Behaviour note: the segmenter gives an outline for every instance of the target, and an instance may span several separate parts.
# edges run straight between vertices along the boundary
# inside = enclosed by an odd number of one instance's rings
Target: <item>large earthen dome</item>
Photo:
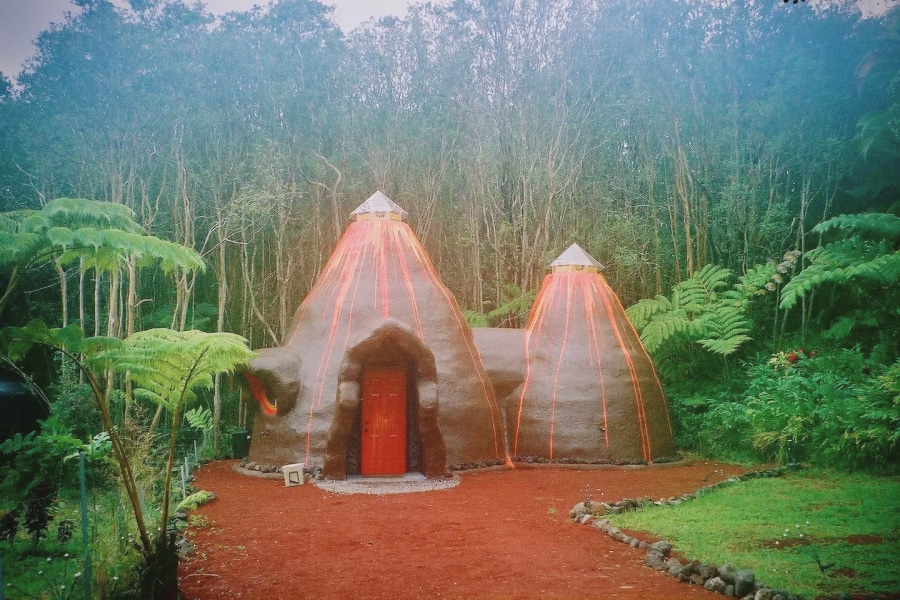
[[[342,479],[349,475],[378,476],[417,472],[437,477],[450,469],[502,463],[511,459],[574,462],[653,462],[676,455],[665,397],[651,361],[617,298],[601,273],[602,265],[575,244],[551,263],[524,330],[471,328],[405,219],[406,211],[378,191],[351,213],[351,222],[313,288],[296,313],[293,328],[282,347],[261,350],[245,374],[259,408],[254,423],[249,461],[273,467],[302,461],[310,471],[321,468],[325,478]]]
[[[308,468],[323,467],[325,477],[342,478],[348,474],[381,475],[418,471],[431,475],[443,474],[448,467],[499,462],[505,459],[500,413],[492,389],[466,321],[451,293],[443,284],[424,249],[404,219],[406,212],[378,191],[351,214],[353,219],[316,283],[295,316],[293,330],[282,347],[265,350],[250,364],[250,381],[263,408],[255,418],[249,459],[259,464],[280,465],[304,461]]]

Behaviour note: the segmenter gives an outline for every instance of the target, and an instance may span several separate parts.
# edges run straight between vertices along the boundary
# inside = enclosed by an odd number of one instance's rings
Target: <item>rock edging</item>
[[[737,569],[728,563],[720,566],[693,561],[684,562],[671,555],[672,544],[665,540],[649,543],[627,534],[603,517],[628,511],[642,509],[648,506],[677,506],[720,488],[750,479],[781,476],[786,469],[777,468],[750,472],[738,476],[734,476],[704,487],[695,492],[675,497],[654,499],[647,497],[634,499],[626,498],[614,503],[599,502],[588,499],[575,505],[570,511],[570,517],[577,522],[590,525],[617,541],[634,548],[647,549],[644,561],[645,565],[684,582],[702,586],[708,590],[744,600],[802,600],[799,596],[769,588],[756,581],[754,573],[748,569]]]

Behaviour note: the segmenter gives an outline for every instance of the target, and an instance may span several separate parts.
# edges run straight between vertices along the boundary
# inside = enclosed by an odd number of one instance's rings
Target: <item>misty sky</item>
[[[63,22],[66,12],[76,7],[68,0],[0,0],[0,70],[11,80],[19,73],[25,60],[33,55],[35,51],[33,40],[53,22]],[[324,4],[336,6],[335,16],[337,23],[344,31],[348,31],[369,18],[390,15],[403,16],[412,0],[321,0]],[[204,0],[204,4],[215,14],[238,10],[247,10],[255,4],[267,5],[269,0]],[[115,4],[124,4],[124,0],[113,0]]]

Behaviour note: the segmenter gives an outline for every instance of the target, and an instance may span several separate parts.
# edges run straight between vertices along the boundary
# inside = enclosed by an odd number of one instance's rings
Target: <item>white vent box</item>
[[[304,469],[305,463],[296,463],[294,464],[283,465],[282,470],[286,487],[290,487],[305,484],[305,478]]]

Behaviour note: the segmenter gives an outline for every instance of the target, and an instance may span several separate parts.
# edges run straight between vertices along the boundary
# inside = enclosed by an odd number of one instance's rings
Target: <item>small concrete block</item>
[[[290,487],[305,484],[305,478],[304,469],[305,463],[296,463],[294,464],[283,465],[282,470],[286,487]]]

